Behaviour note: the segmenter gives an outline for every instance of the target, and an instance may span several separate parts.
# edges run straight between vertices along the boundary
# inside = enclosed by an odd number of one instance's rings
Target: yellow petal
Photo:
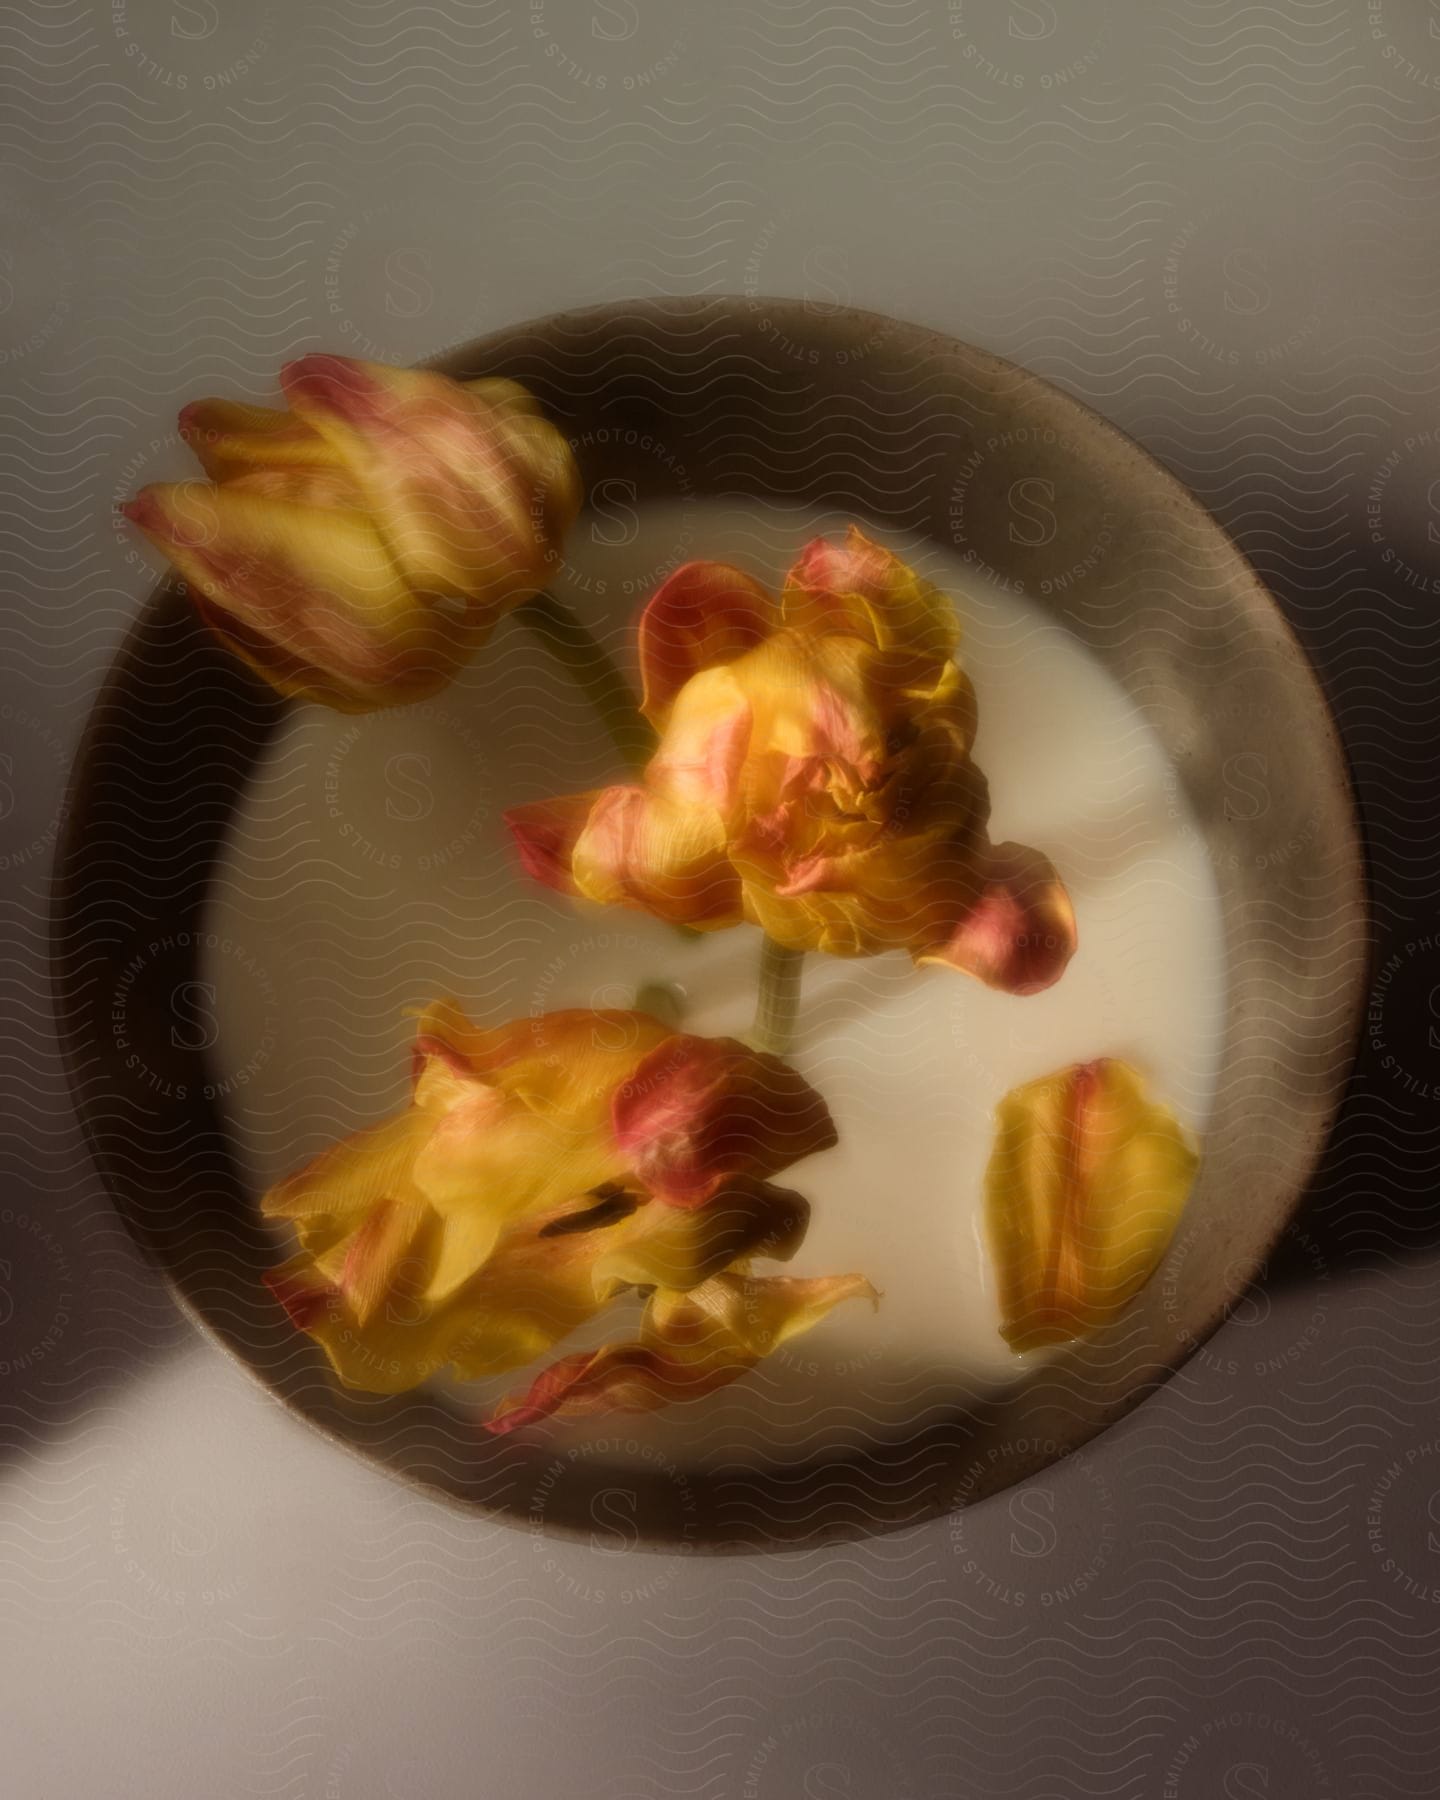
[[[441,1222],[438,1253],[423,1291],[426,1300],[436,1306],[448,1300],[478,1273],[492,1257],[504,1232],[508,1210],[492,1203],[482,1205],[453,1204],[435,1207]],[[517,1196],[516,1211],[524,1199]]]
[[[637,1067],[631,1080],[616,1091],[611,1108],[615,1141],[627,1166],[648,1189],[674,1208],[701,1206],[733,1180],[769,1177],[806,1156],[831,1148],[837,1141],[835,1126],[822,1096],[784,1060],[731,1039],[675,1034],[658,1044]]]
[[[428,1211],[423,1201],[387,1199],[378,1203],[351,1236],[314,1260],[316,1268],[335,1284],[360,1327],[366,1324],[393,1287],[401,1263],[409,1253]]]
[[[542,1015],[489,1033],[475,1032],[454,1009],[431,1008],[417,1043],[420,1067],[415,1086],[416,1107],[430,1122],[429,1133],[414,1156],[414,1185],[447,1220],[447,1234],[434,1278],[437,1298],[451,1291],[484,1260],[504,1222],[587,1193],[625,1173],[627,1164],[612,1127],[612,1101],[649,1052],[673,1035],[659,1022],[642,1013],[577,1009]],[[478,1075],[467,1051],[486,1071]]]
[[[531,878],[559,892],[601,904],[626,906],[675,923],[711,930],[741,921],[740,884],[727,857],[725,831],[713,807],[673,802],[642,786],[617,787],[512,807],[504,815],[523,868]]]
[[[999,1289],[1002,1333],[1015,1349],[1024,1350],[1082,1335],[1109,1321],[1154,1272],[1174,1231],[1194,1179],[1198,1156],[1170,1110],[1148,1097],[1141,1075],[1123,1062],[1102,1058],[1021,1087],[1008,1094],[998,1109],[996,1138],[985,1177],[986,1216]]]
[[[760,584],[736,568],[715,562],[691,562],[676,570],[657,590],[641,613],[638,628],[638,647],[643,686],[643,712],[658,726],[664,726],[674,697],[692,677],[713,666],[733,661],[763,641],[777,625],[777,607]]]
[[[338,469],[338,458],[322,436],[291,412],[218,399],[204,399],[184,406],[178,418],[180,435],[197,458],[209,479],[219,482],[262,469]]]
[[[713,807],[673,802],[638,786],[608,788],[597,795],[572,850],[571,875],[576,893],[596,903],[631,907],[672,923],[712,930],[738,923],[742,915],[740,882],[726,854],[726,837],[722,821]]]
[[[524,1393],[507,1397],[486,1424],[491,1433],[503,1434],[553,1415],[567,1417],[652,1410],[679,1400],[694,1399],[736,1380],[782,1343],[815,1325],[846,1298],[879,1298],[871,1284],[859,1275],[817,1278],[760,1278],[733,1274],[717,1275],[685,1295],[659,1290],[648,1307],[639,1340],[566,1357],[539,1376]]]
[[[509,1022],[497,1028],[473,1028],[453,1002],[436,1002],[421,1015],[417,1044],[417,1091],[432,1074],[432,1057],[440,1060],[520,1101],[532,1111],[575,1130],[608,1131],[613,1096],[655,1046],[673,1035],[671,1029],[644,1012],[616,1009],[562,1009]]]
[[[801,1196],[768,1185],[759,1177],[834,1137],[822,1100],[779,1061],[730,1042],[691,1039],[643,1013],[576,1009],[481,1031],[450,1000],[437,1000],[419,1013],[412,1105],[402,1115],[335,1145],[266,1196],[265,1213],[295,1223],[305,1252],[271,1276],[269,1284],[296,1324],[319,1341],[344,1384],[371,1392],[398,1393],[449,1367],[465,1377],[496,1373],[540,1356],[625,1288],[710,1290],[723,1273],[757,1254],[788,1258],[803,1237],[809,1210]]]
[[[749,716],[744,800],[752,814],[805,768],[829,763],[855,786],[881,778],[899,690],[874,678],[883,661],[866,641],[853,637],[818,638],[786,628],[726,672]],[[682,700],[685,714],[696,704],[688,689]],[[682,708],[677,704],[676,723],[682,720]]]
[[[165,553],[191,586],[212,602],[240,632],[249,634],[251,656],[268,676],[267,651],[273,649],[283,692],[312,692],[328,701],[335,690],[359,705],[374,706],[422,697],[445,685],[473,646],[462,616],[421,602],[400,577],[371,519],[360,510],[314,506],[276,497],[239,481],[218,487],[201,481],[148,487],[122,510]]]
[[[821,1277],[755,1277],[731,1273],[717,1277],[689,1294],[658,1293],[647,1322],[647,1336],[674,1356],[695,1365],[740,1360],[755,1364],[786,1342],[818,1325],[833,1309],[847,1299],[864,1298],[878,1306],[879,1295],[869,1280],[857,1274]]]
[[[456,1106],[436,1123],[414,1160],[414,1185],[445,1219],[459,1221],[454,1251],[443,1258],[438,1278],[446,1292],[462,1273],[458,1259],[468,1254],[478,1267],[504,1222],[584,1193],[623,1173],[623,1163],[609,1141],[598,1134],[530,1111],[520,1102],[506,1099],[499,1107],[487,1100]]]
[[[689,1291],[741,1259],[757,1255],[787,1261],[799,1246],[808,1224],[810,1207],[800,1194],[756,1181],[736,1180],[698,1208],[679,1209],[653,1201],[638,1208],[630,1219],[596,1237],[593,1276],[597,1294],[608,1297],[627,1285]]]
[[[580,894],[574,875],[574,850],[602,789],[540,801],[520,804],[507,809],[502,815],[525,875],[539,884],[574,898]]]
[[[613,1101],[647,1056],[672,1035],[672,1029],[647,1013],[615,1009],[574,1009],[539,1015],[526,1055],[516,1058],[499,1077],[505,1087],[538,1114],[568,1130],[603,1135],[609,1142]]]
[[[755,721],[751,692],[756,685],[754,670],[776,654],[768,644],[734,662],[705,669],[694,676],[676,696],[659,746],[645,773],[645,786],[671,805],[700,809],[723,821],[746,799],[741,778],[752,743]]]
[[[415,1192],[412,1179],[414,1157],[430,1131],[427,1122],[411,1111],[338,1141],[274,1187],[266,1195],[261,1203],[264,1216],[298,1222],[325,1215],[350,1221],[369,1212],[379,1202],[390,1197],[410,1198]]]
[[[320,1258],[297,1257],[266,1279],[296,1326],[317,1339],[345,1386],[377,1393],[403,1392],[447,1370],[463,1380],[495,1375],[535,1360],[604,1308],[617,1284],[595,1282],[595,1264],[617,1233],[632,1228],[633,1215],[607,1213],[603,1201],[566,1204],[505,1225],[483,1263],[456,1286],[443,1273],[455,1219],[442,1219],[427,1208],[398,1253],[386,1255],[383,1280],[375,1246],[393,1247],[401,1235],[401,1222],[383,1201],[361,1233]],[[364,1261],[367,1280],[361,1284],[356,1266]]]
[[[673,1035],[672,1029],[646,1013],[631,1010],[574,1008],[535,1014],[494,1027],[474,1027],[454,1000],[436,1000],[419,1012],[414,1071],[417,1101],[426,1082],[441,1082],[445,1074],[479,1080],[523,1102],[535,1111],[590,1128],[607,1121],[614,1092],[657,1045]],[[460,1090],[434,1087],[441,1111]]]
[[[403,579],[419,591],[459,598],[487,627],[503,611],[543,587],[561,534],[573,520],[581,498],[577,469],[561,435],[528,405],[513,402],[510,388],[478,383],[468,387],[430,371],[401,369],[329,355],[310,355],[282,369],[282,387],[295,412],[322,435],[353,477]]]
[[[924,922],[938,861],[969,841],[979,842],[989,802],[985,784],[966,747],[973,727],[973,695],[952,663],[921,693],[888,682],[885,652],[855,636],[840,636],[811,641],[786,630],[733,671],[751,702],[755,725],[743,782],[747,813],[732,829],[729,854],[743,882],[745,914],[781,944],[853,957],[912,945]]]
[[[596,1304],[587,1284],[551,1282],[542,1288],[518,1286],[509,1295],[496,1295],[472,1283],[440,1304],[425,1297],[434,1271],[436,1237],[433,1218],[412,1243],[383,1298],[362,1321],[342,1291],[308,1260],[299,1257],[267,1277],[266,1283],[297,1326],[319,1343],[344,1387],[375,1394],[400,1394],[449,1371],[463,1380],[502,1373],[543,1355],[594,1312]]]
[[[506,1070],[540,1049],[553,1047],[564,1027],[554,1028],[550,1022],[563,1015],[548,1014],[523,1017],[492,1027],[475,1026],[453,998],[442,996],[415,1010],[416,1036],[412,1075],[416,1088],[436,1058],[483,1080],[496,1081]]]
[[[844,633],[864,637],[881,649],[911,653],[928,662],[953,656],[961,639],[959,625],[952,603],[923,577],[852,524],[842,546],[820,538],[809,544],[788,574],[782,597],[783,623],[788,627],[818,634]]]

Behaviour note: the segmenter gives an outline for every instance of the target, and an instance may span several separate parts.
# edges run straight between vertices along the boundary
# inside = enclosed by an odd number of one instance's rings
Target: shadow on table
[[[1344,741],[1362,821],[1372,917],[1370,982],[1359,1026],[1356,1064],[1320,1172],[1263,1279],[1277,1286],[1307,1284],[1320,1266],[1336,1281],[1349,1269],[1420,1257],[1440,1247],[1440,704],[1440,557],[1427,543],[1435,527],[1409,517],[1377,529],[1366,458],[1356,465],[1349,437],[1345,459],[1334,451],[1326,480],[1312,479],[1259,448],[1228,460],[1207,487],[1200,463],[1176,471],[1228,525],[1295,629],[1326,689]],[[1406,441],[1402,430],[1376,445],[1372,465],[1383,468],[1391,443]]]

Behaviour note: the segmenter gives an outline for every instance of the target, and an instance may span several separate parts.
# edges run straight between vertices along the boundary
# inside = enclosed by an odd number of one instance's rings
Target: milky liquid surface
[[[884,1296],[877,1310],[853,1300],[732,1390],[624,1427],[624,1437],[686,1462],[792,1456],[905,1430],[945,1400],[990,1392],[1024,1368],[1000,1338],[980,1208],[995,1105],[1011,1087],[1100,1054],[1131,1060],[1190,1129],[1203,1134],[1216,1080],[1225,987],[1218,897],[1201,835],[1159,744],[1126,695],[1077,640],[1037,608],[925,542],[875,533],[955,598],[980,711],[975,753],[991,784],[991,836],[1040,846],[1054,859],[1075,900],[1081,947],[1060,983],[1040,996],[1009,997],[945,969],[914,970],[903,953],[856,961],[808,956],[794,1063],[828,1100],[841,1144],[780,1177],[812,1201],[812,1227],[788,1274],[865,1273]],[[513,618],[455,687],[429,704],[351,719],[312,706],[293,709],[244,794],[211,900],[209,970],[221,1029],[214,1062],[235,1143],[255,1196],[326,1144],[405,1104],[411,1024],[403,1010],[449,992],[483,1022],[576,1006],[630,1006],[641,983],[674,982],[689,1031],[740,1035],[751,1023],[759,934],[748,925],[691,941],[635,913],[579,907],[525,882],[499,818],[505,805],[596,786],[623,775],[584,700]],[[620,659],[630,660],[633,610],[670,566],[697,555],[735,562],[773,586],[808,537],[844,528],[845,519],[821,512],[705,502],[580,520],[565,592]],[[618,1336],[639,1315],[626,1305],[563,1349]],[[524,1384],[525,1371],[469,1391],[484,1399]]]

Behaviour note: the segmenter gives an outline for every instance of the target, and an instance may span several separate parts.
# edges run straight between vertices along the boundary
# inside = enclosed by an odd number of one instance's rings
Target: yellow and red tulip
[[[792,568],[778,601],[741,571],[709,562],[686,565],[661,585],[638,627],[646,713],[662,738],[640,782],[511,808],[507,816],[523,865],[534,878],[562,892],[708,931],[751,920],[781,945],[854,957],[902,947],[919,963],[947,963],[1007,992],[1034,993],[1056,981],[1076,946],[1073,908],[1052,863],[1035,849],[988,840],[989,790],[970,753],[975,729],[974,692],[953,658],[960,632],[952,607],[932,585],[852,526],[844,545],[813,542]]]
[[[859,1275],[811,1278],[757,1277],[732,1272],[718,1274],[685,1292],[658,1288],[649,1300],[638,1339],[564,1357],[545,1371],[524,1392],[505,1399],[486,1423],[491,1433],[504,1434],[553,1416],[564,1418],[651,1411],[678,1401],[698,1398],[738,1379],[790,1338],[812,1328],[846,1298],[879,1298],[870,1283]]]
[[[1199,1157],[1169,1108],[1149,1098],[1141,1075],[1122,1061],[1103,1059],[1078,1065],[1011,1091],[998,1108],[997,1133],[985,1178],[986,1218],[998,1284],[1002,1335],[1019,1352],[1090,1333],[1111,1319],[1154,1272],[1172,1236],[1194,1180]]]
[[[797,1194],[769,1185],[765,1177],[836,1140],[821,1097],[782,1062],[731,1042],[676,1033],[644,1013],[576,1010],[477,1030],[450,1003],[438,1003],[419,1020],[412,1103],[403,1114],[334,1145],[267,1195],[263,1212],[295,1226],[301,1251],[269,1279],[294,1322],[319,1340],[344,1384],[374,1392],[402,1392],[447,1367],[468,1378],[501,1372],[541,1355],[628,1286],[684,1291],[755,1254],[787,1258],[803,1237],[809,1209]]]
[[[183,409],[179,427],[209,479],[148,486],[120,509],[174,563],[219,637],[282,693],[357,712],[422,698],[446,686],[504,613],[540,590],[581,499],[578,473],[568,445],[525,389],[505,380],[458,383],[438,374],[316,354],[286,365],[280,376],[289,412],[205,399]]]

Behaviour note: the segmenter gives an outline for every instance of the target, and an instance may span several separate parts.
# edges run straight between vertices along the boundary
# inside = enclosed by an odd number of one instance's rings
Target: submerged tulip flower
[[[641,782],[515,807],[506,815],[524,866],[534,878],[566,894],[636,909],[705,931],[752,921],[781,946],[854,957],[902,947],[918,962],[949,964],[1011,993],[1033,993],[1055,982],[1076,946],[1073,909],[1053,865],[1038,850],[988,840],[989,789],[971,754],[976,722],[972,687],[953,659],[960,631],[951,605],[935,588],[853,526],[842,546],[817,539],[792,567],[778,602],[741,571],[718,564],[688,564],[663,583],[644,611],[638,632],[646,714],[661,736]]]
[[[872,1285],[860,1275],[811,1278],[756,1277],[724,1272],[683,1293],[658,1288],[648,1303],[638,1339],[564,1357],[540,1375],[525,1392],[505,1399],[486,1423],[489,1431],[502,1435],[552,1416],[581,1417],[614,1412],[641,1413],[706,1394],[739,1378],[789,1339],[817,1325],[836,1305],[849,1298],[879,1299]]]
[[[289,412],[211,399],[185,407],[179,427],[209,479],[148,486],[120,509],[176,565],[217,636],[283,694],[318,700],[344,711],[363,711],[425,697],[446,685],[507,610],[537,594],[580,503],[580,479],[569,447],[526,390],[503,379],[458,383],[438,374],[316,354],[286,365],[280,376]]]
[[[267,1195],[263,1211],[296,1227],[301,1252],[268,1279],[295,1324],[319,1340],[344,1384],[374,1392],[402,1392],[448,1366],[465,1379],[501,1372],[541,1355],[628,1286],[687,1291],[751,1255],[788,1257],[803,1237],[809,1210],[798,1194],[769,1185],[766,1177],[837,1140],[824,1101],[784,1064],[735,1044],[676,1033],[643,1013],[573,1010],[477,1030],[450,1003],[439,1003],[419,1020],[412,1103],[403,1114],[334,1145]]]
[[[1193,1184],[1198,1157],[1171,1111],[1148,1097],[1141,1076],[1124,1062],[1104,1059],[1070,1068],[1012,1091],[999,1107],[997,1134],[985,1178],[986,1217],[999,1289],[1002,1335],[1018,1351],[1069,1340],[1103,1325],[1148,1280],[1165,1252]]]

